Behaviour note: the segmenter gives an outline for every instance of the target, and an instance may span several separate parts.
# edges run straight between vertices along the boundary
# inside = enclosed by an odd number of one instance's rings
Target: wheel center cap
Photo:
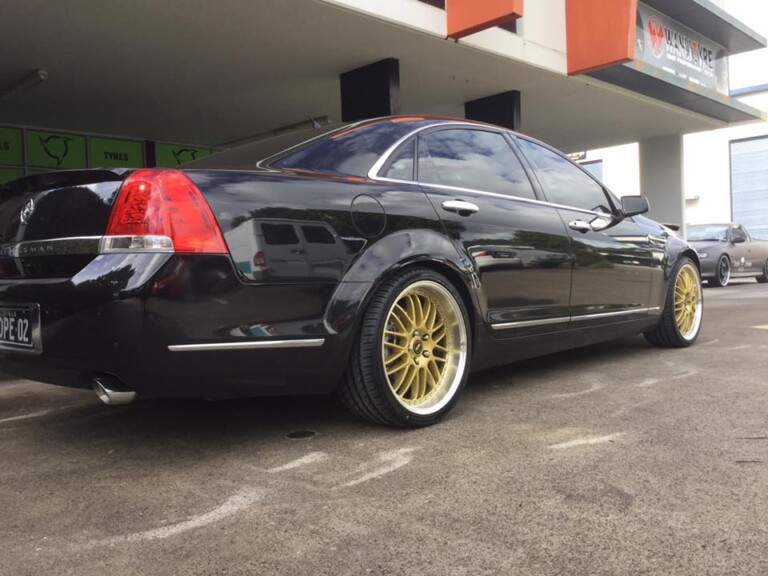
[[[419,355],[422,353],[423,349],[423,344],[421,340],[419,339],[414,339],[412,343],[411,348],[414,354]]]

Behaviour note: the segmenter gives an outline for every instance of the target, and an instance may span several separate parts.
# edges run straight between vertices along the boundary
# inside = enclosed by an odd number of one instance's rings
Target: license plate
[[[37,353],[41,352],[40,325],[40,311],[38,303],[21,305],[6,306],[0,305],[0,349]]]

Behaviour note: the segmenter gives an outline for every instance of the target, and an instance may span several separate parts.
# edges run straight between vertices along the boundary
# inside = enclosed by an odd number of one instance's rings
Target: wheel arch
[[[467,312],[473,342],[475,337],[475,323],[478,318],[482,318],[474,285],[474,273],[470,265],[462,259],[453,244],[447,237],[432,230],[411,230],[393,234],[377,242],[362,254],[338,286],[328,306],[325,319],[327,327],[338,334],[348,350],[360,328],[360,320],[371,299],[381,285],[394,274],[413,267],[429,268],[445,277],[460,295]]]

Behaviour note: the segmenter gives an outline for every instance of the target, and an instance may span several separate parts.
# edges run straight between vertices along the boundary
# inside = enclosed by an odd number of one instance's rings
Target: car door
[[[417,180],[440,216],[448,234],[464,259],[472,264],[485,319],[497,337],[506,337],[547,332],[567,327],[571,282],[568,234],[555,209],[539,200],[526,172],[506,135],[500,131],[479,129],[475,127],[451,126],[424,131],[418,135]]]
[[[751,248],[752,248],[749,236],[744,228],[737,224],[731,226],[728,235],[728,241],[732,264],[732,272],[734,276],[754,274],[760,270],[759,263],[755,262],[752,253]]]
[[[609,223],[617,210],[617,203],[591,175],[554,150],[522,137],[516,138],[545,195],[556,207],[568,229],[575,259],[570,306],[571,326],[575,328],[618,322],[646,316],[649,312],[652,282],[663,282],[663,246],[657,246],[631,217],[598,231],[588,224],[596,219]]]

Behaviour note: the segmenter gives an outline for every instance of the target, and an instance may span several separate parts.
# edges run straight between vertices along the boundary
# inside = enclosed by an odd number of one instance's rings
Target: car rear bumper
[[[42,348],[34,354],[0,350],[0,364],[9,374],[59,385],[90,388],[94,377],[107,374],[119,381],[121,389],[132,390],[143,396],[167,396],[220,397],[277,394],[326,393],[334,388],[346,365],[342,339],[325,322],[324,313],[335,290],[335,284],[262,286],[240,282],[229,256],[203,255],[114,254],[100,256],[71,280],[0,281],[0,304],[39,303]]]

